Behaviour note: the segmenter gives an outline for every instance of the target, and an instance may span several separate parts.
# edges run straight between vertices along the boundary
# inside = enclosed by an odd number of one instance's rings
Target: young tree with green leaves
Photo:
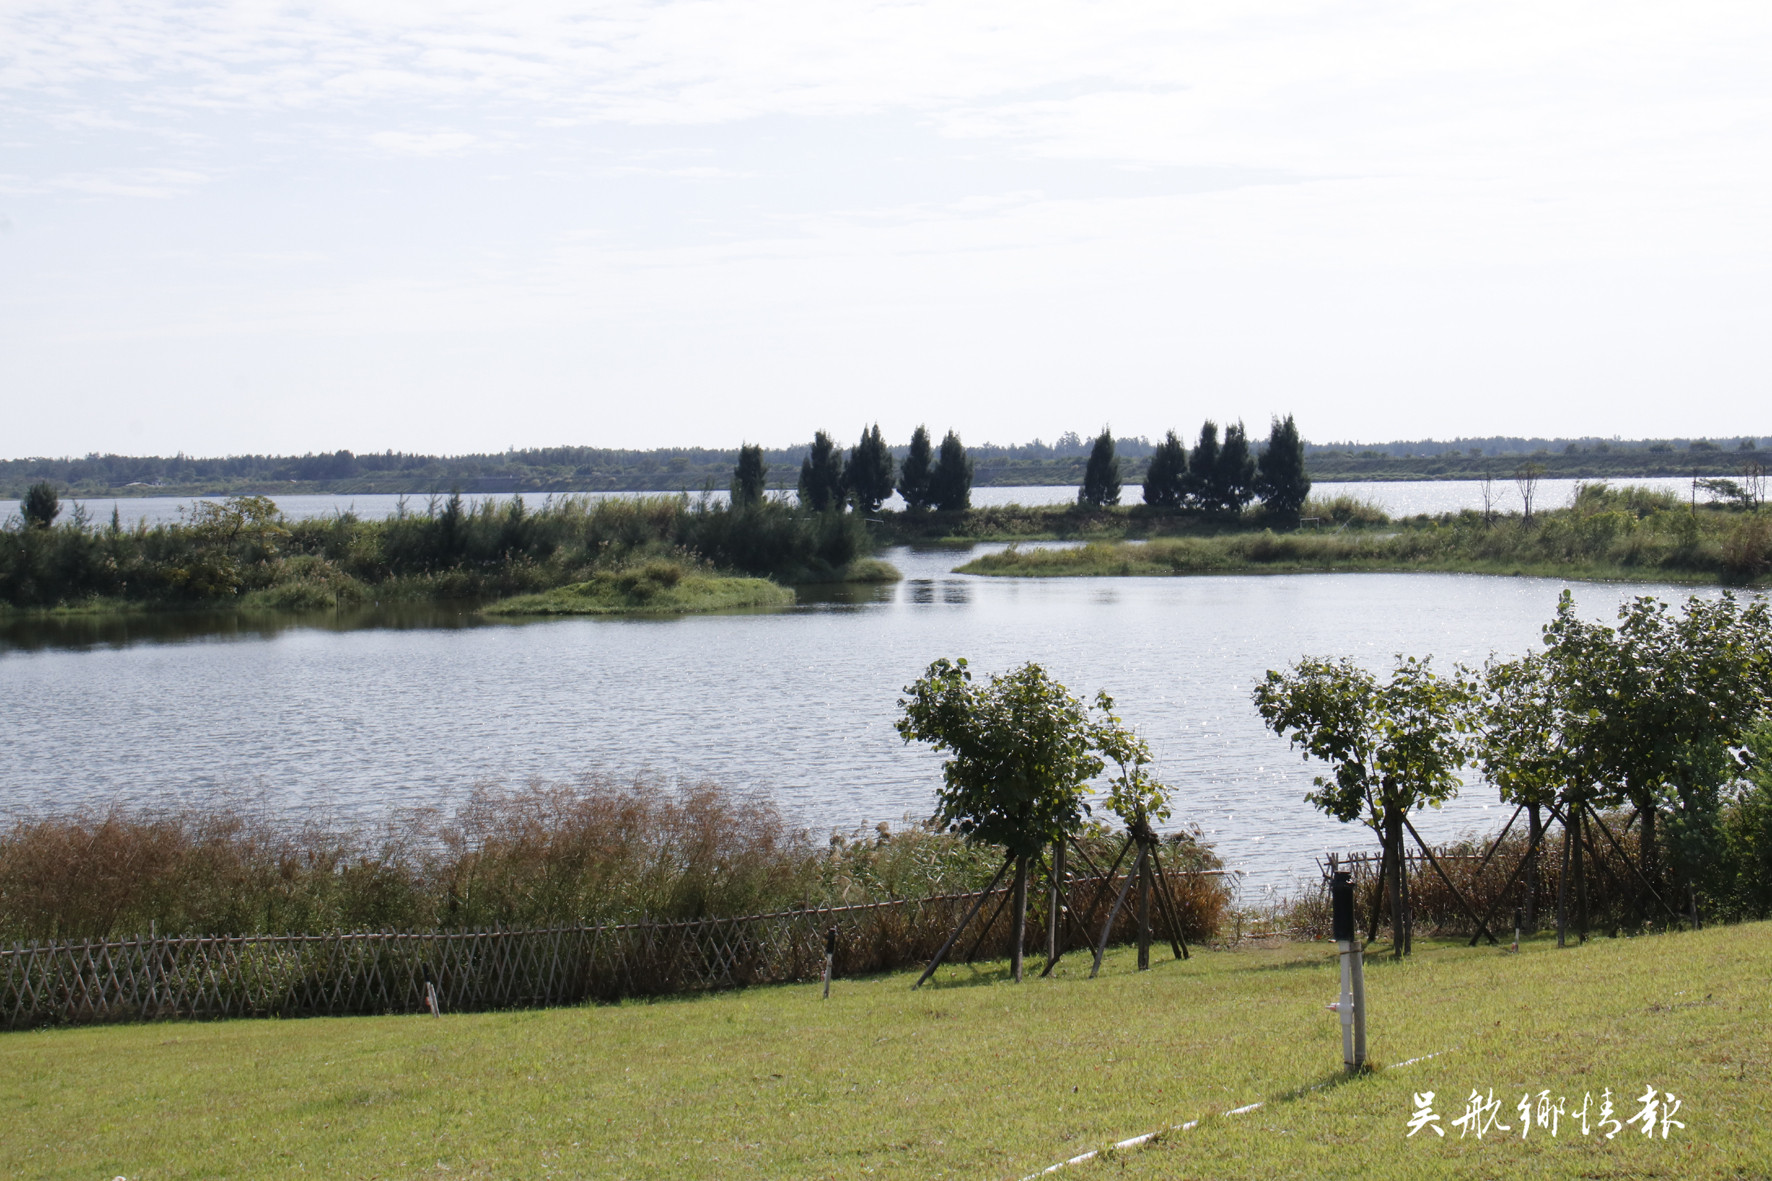
[[[1215,485],[1220,449],[1217,424],[1211,420],[1205,420],[1196,444],[1189,458],[1185,488],[1186,497],[1194,506],[1208,510],[1220,508],[1215,497]]]
[[[1119,462],[1110,429],[1105,428],[1095,439],[1085,469],[1084,478],[1079,492],[1078,503],[1096,508],[1118,505],[1122,487]]]
[[[1046,847],[1075,833],[1086,811],[1087,784],[1104,766],[1092,748],[1095,734],[1086,706],[1034,662],[977,684],[965,659],[933,661],[923,677],[906,688],[896,728],[907,743],[916,739],[948,754],[937,799],[936,821],[975,844],[1002,846],[1014,867],[1012,970],[1015,981],[1022,981],[1029,865]]]
[[[59,497],[54,485],[46,481],[31,484],[20,503],[20,514],[27,528],[46,529],[50,528],[61,509]]]
[[[1545,630],[1547,673],[1566,717],[1564,740],[1586,781],[1606,787],[1597,804],[1627,800],[1641,815],[1642,873],[1652,885],[1661,882],[1660,853],[1665,842],[1676,888],[1683,894],[1694,924],[1699,921],[1698,895],[1710,886],[1709,871],[1721,862],[1721,790],[1743,772],[1745,739],[1772,703],[1772,615],[1763,599],[1744,604],[1729,593],[1714,601],[1691,597],[1677,616],[1666,602],[1642,595],[1621,606],[1617,628],[1580,619],[1568,591],[1563,592],[1555,619]]]
[[[869,429],[864,429],[857,445],[851,449],[844,473],[844,485],[850,499],[860,511],[869,514],[876,513],[893,492],[894,460],[877,423]]]
[[[1291,414],[1284,419],[1272,418],[1268,442],[1257,459],[1256,492],[1268,513],[1284,522],[1296,525],[1312,485],[1305,469],[1305,449]]]
[[[922,511],[931,505],[930,487],[933,461],[933,450],[926,426],[920,424],[913,433],[906,458],[900,468],[896,489],[909,511]]]
[[[731,503],[736,510],[753,507],[763,502],[766,489],[767,466],[761,445],[741,444],[731,487]]]
[[[802,506],[816,512],[842,508],[844,485],[844,465],[842,452],[825,431],[816,431],[812,445],[802,464],[798,486],[799,499]]]
[[[1143,483],[1143,500],[1146,505],[1175,509],[1183,504],[1187,489],[1187,451],[1174,431],[1170,430],[1163,441],[1153,450]]]
[[[1467,760],[1472,688],[1462,671],[1445,678],[1433,672],[1428,659],[1400,658],[1384,683],[1349,660],[1303,659],[1285,673],[1270,670],[1254,692],[1255,705],[1269,728],[1332,768],[1332,776],[1316,776],[1307,801],[1344,823],[1362,819],[1380,838],[1388,871],[1394,954],[1400,957],[1409,951],[1407,876],[1403,868],[1403,841],[1410,812],[1425,805],[1437,807],[1455,796],[1462,783],[1456,774]]]
[[[1525,861],[1525,924],[1528,931],[1536,930],[1536,903],[1539,887],[1539,848],[1543,840],[1545,809],[1558,809],[1567,818],[1569,808],[1584,806],[1591,797],[1591,785],[1583,777],[1578,763],[1564,744],[1564,719],[1544,655],[1532,653],[1510,661],[1491,661],[1484,669],[1477,711],[1478,726],[1473,747],[1475,761],[1503,799],[1524,809],[1528,817],[1528,843]],[[1566,886],[1557,914],[1560,939],[1566,924]]]
[[[973,463],[958,435],[950,430],[944,436],[935,468],[931,475],[929,489],[929,498],[936,508],[943,511],[961,511],[969,508],[973,474]]]

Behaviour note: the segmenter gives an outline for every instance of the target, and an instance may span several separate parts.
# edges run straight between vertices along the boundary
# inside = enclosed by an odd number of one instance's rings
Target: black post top
[[[1332,937],[1338,941],[1352,941],[1356,939],[1353,891],[1351,873],[1347,871],[1336,871],[1332,877],[1330,887],[1332,910]]]

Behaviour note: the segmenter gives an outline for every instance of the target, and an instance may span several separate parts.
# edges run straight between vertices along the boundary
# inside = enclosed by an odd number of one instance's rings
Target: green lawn
[[[1374,1060],[1441,1057],[1351,1081],[1340,1080],[1335,959],[1324,943],[1210,953],[1135,974],[1129,951],[1111,955],[1102,979],[1086,980],[1087,959],[1072,957],[1060,979],[1008,985],[1000,965],[950,969],[915,994],[911,974],[837,983],[828,1003],[806,985],[655,1003],[507,1014],[154,1025],[0,1034],[0,1174],[9,1177],[841,1177],[871,1176],[1013,1178],[1117,1139],[1206,1116],[1198,1127],[1064,1171],[1063,1177],[1762,1177],[1772,1171],[1772,924],[1555,948],[1540,940],[1520,955],[1425,943],[1407,965],[1374,958],[1367,971]],[[1685,1129],[1647,1141],[1632,1127],[1610,1142],[1570,1132],[1520,1141],[1515,1103],[1526,1088],[1570,1096],[1612,1088],[1624,1119],[1647,1084],[1680,1096]],[[1512,1133],[1460,1141],[1451,1125],[1471,1089],[1493,1090]],[[1448,1137],[1404,1137],[1413,1092],[1431,1090]],[[1217,1115],[1257,1100],[1266,1106],[1247,1115]]]

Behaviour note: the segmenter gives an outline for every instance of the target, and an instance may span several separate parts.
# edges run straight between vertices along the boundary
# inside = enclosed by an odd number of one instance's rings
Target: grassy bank
[[[1008,550],[978,558],[959,569],[966,573],[1025,577],[1327,572],[1430,571],[1599,579],[1745,584],[1762,581],[1772,569],[1772,512],[1691,511],[1670,502],[1671,498],[1602,488],[1583,496],[1572,508],[1538,513],[1528,523],[1516,517],[1488,520],[1476,512],[1395,522],[1376,521],[1287,532],[1262,529],[1177,537],[1152,536],[1148,541],[1103,540],[1064,550]]]
[[[597,573],[589,580],[539,593],[512,597],[491,605],[483,613],[498,616],[544,616],[634,614],[679,614],[792,605],[795,596],[791,590],[764,579],[684,572],[682,565],[662,560],[655,560],[627,570]]]
[[[531,508],[519,498],[471,509],[454,495],[377,521],[341,514],[330,519],[290,520],[260,496],[194,504],[183,522],[151,528],[90,521],[77,511],[56,526],[14,524],[0,530],[0,610],[99,614],[133,610],[322,611],[391,604],[482,603],[573,588],[531,608],[599,611],[709,609],[724,601],[747,606],[792,598],[732,579],[766,579],[781,586],[850,580],[881,581],[897,573],[869,556],[868,525],[853,513],[808,514],[776,501],[735,509],[682,496],[593,501],[569,496]]]
[[[1437,1052],[1434,1059],[1343,1083],[1338,1021],[1322,1008],[1338,988],[1333,956],[1322,943],[1210,952],[1135,974],[1130,951],[1110,954],[1102,978],[1089,982],[1085,958],[1067,959],[1054,979],[1008,985],[1003,965],[945,968],[928,989],[910,992],[911,973],[837,982],[828,1002],[811,986],[783,986],[676,1002],[500,1014],[89,1028],[0,1037],[0,1101],[16,1118],[0,1145],[0,1174],[40,1178],[341,1177],[1014,1177],[1129,1136],[1204,1117],[1200,1126],[1066,1173],[1091,1177],[1749,1177],[1772,1157],[1763,1020],[1772,999],[1772,927],[1762,924],[1592,944],[1562,952],[1539,940],[1517,956],[1419,942],[1414,962],[1368,964],[1371,1056],[1382,1065]],[[1632,1127],[1609,1141],[1562,1128],[1520,1139],[1515,1105],[1524,1091],[1580,1097],[1609,1087],[1627,1119],[1645,1085],[1678,1095],[1685,1128],[1648,1141]],[[1511,1133],[1461,1141],[1451,1124],[1471,1090],[1493,1091]],[[1404,1137],[1415,1093],[1431,1090],[1448,1137]],[[1218,1115],[1259,1100],[1264,1108],[1241,1116]]]

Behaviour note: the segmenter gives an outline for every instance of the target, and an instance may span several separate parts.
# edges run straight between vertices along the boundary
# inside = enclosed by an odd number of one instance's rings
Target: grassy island
[[[873,543],[859,514],[840,511],[809,513],[773,500],[736,509],[680,495],[615,499],[556,498],[532,508],[521,497],[471,508],[458,496],[431,499],[420,509],[403,508],[383,520],[364,520],[347,513],[319,519],[289,519],[266,497],[194,503],[182,522],[151,527],[89,521],[78,509],[59,522],[14,523],[0,531],[0,613],[97,615],[167,611],[252,613],[342,611],[401,605],[447,604],[505,615],[672,613],[792,605],[795,585],[893,581],[899,572],[868,553]]]
[[[1073,528],[999,535],[1008,541],[1034,537],[1075,538],[1086,544],[1066,549],[1010,549],[978,558],[959,568],[962,573],[1019,577],[1172,575],[1249,573],[1422,571],[1752,585],[1772,572],[1772,512],[1688,505],[1664,493],[1594,484],[1584,487],[1570,508],[1536,512],[1531,519],[1471,512],[1394,521],[1352,502],[1307,506],[1305,516],[1317,518],[1291,529],[1266,528],[1254,513],[1244,520],[1168,518],[1123,509],[1117,523],[1112,513],[1071,513]],[[1012,520],[1033,524],[1033,509]]]

